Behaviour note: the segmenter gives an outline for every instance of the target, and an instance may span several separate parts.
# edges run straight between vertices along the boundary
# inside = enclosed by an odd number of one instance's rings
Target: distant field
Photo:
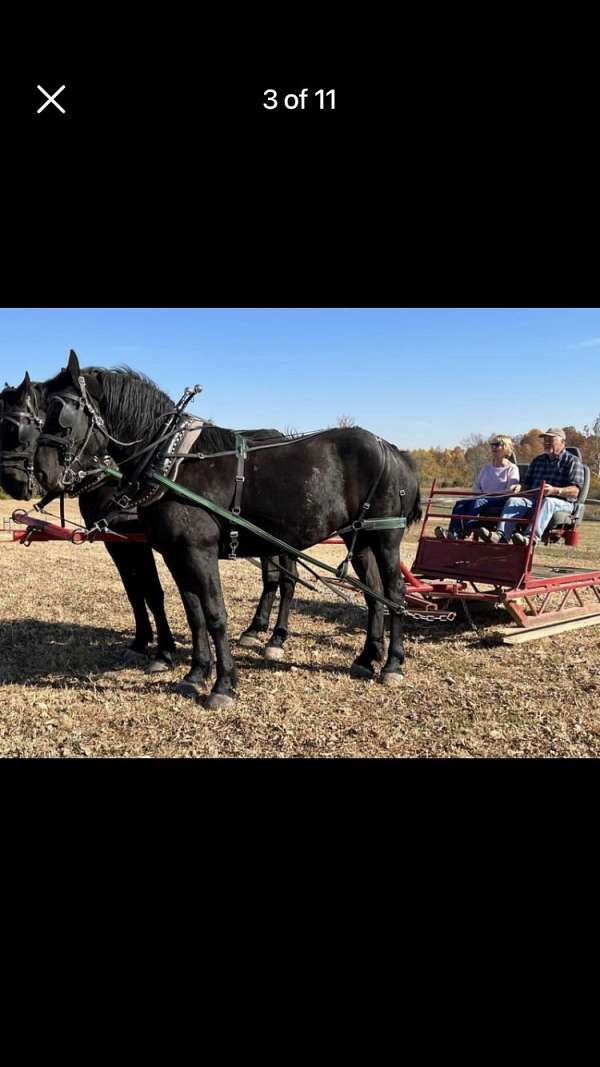
[[[486,636],[495,616],[477,613],[477,634],[460,617],[455,624],[427,628],[408,622],[406,630],[407,668],[403,689],[393,693],[374,683],[359,683],[349,678],[349,666],[362,645],[364,613],[360,603],[346,605],[323,587],[317,592],[299,588],[284,664],[269,667],[255,654],[232,645],[240,671],[239,698],[233,710],[213,713],[174,692],[189,667],[189,632],[179,596],[162,561],[158,561],[166,592],[167,610],[181,648],[174,674],[149,678],[125,659],[124,651],[132,636],[132,617],[120,580],[103,546],[37,545],[28,549],[4,543],[0,547],[0,755],[6,756],[411,757],[600,756],[600,683],[597,666],[600,647],[600,630],[590,629],[516,648],[491,647]],[[244,561],[221,564],[231,635],[235,638],[249,622],[260,591],[260,572]],[[538,561],[600,567],[600,522],[584,524],[581,549],[542,549]],[[412,530],[403,544],[403,559],[413,562],[418,530]],[[323,546],[314,552],[333,562],[341,559],[341,549]],[[14,501],[0,501],[0,528],[14,509]]]

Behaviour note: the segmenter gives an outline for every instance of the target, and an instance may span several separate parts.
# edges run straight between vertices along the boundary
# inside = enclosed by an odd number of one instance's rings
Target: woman
[[[520,491],[520,478],[512,439],[506,435],[494,435],[490,443],[492,454],[492,462],[485,465],[479,473],[474,484],[473,492],[484,494],[478,497],[460,500],[455,505],[448,531],[439,526],[435,530],[435,536],[441,540],[450,540],[464,539],[479,527],[479,521],[477,517],[489,507],[495,507],[501,509],[509,498]]]

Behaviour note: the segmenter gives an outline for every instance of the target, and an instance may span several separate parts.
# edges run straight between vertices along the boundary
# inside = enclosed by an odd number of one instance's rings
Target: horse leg
[[[183,692],[190,692],[196,696],[200,696],[208,687],[212,671],[213,663],[204,614],[199,596],[188,590],[180,590],[181,597],[192,634],[192,667],[185,677],[181,688]]]
[[[107,543],[106,548],[119,573],[134,614],[136,631],[133,643],[129,646],[130,650],[145,655],[148,646],[153,640],[153,631],[145,604],[143,587],[136,562],[137,557],[132,549],[137,546],[115,543]]]
[[[387,598],[400,606],[404,605],[405,582],[402,576],[399,551],[402,538],[402,531],[391,531],[379,534],[374,546],[374,550],[383,583],[384,593]],[[380,679],[383,684],[389,686],[399,686],[403,679],[403,668],[405,657],[402,637],[403,631],[401,614],[390,611],[390,642],[387,662],[384,667]]]
[[[283,555],[278,558],[282,568],[279,572],[280,602],[276,626],[264,652],[265,659],[269,661],[278,661],[284,659],[284,645],[288,635],[289,616],[294,596],[298,574],[296,560],[292,557]]]
[[[263,582],[263,590],[253,621],[247,630],[243,632],[239,640],[240,646],[245,647],[262,649],[262,643],[259,639],[259,634],[267,632],[271,613],[279,581],[279,569],[273,562],[271,558],[262,558],[261,563]]]
[[[367,635],[365,645],[362,652],[355,660],[351,669],[351,676],[355,678],[363,678],[371,680],[375,677],[373,662],[382,662],[385,657],[385,628],[384,605],[365,594],[365,599],[368,611]],[[383,591],[378,565],[372,550],[369,546],[363,546],[355,555],[353,559],[353,566],[361,582],[377,592]]]
[[[196,549],[193,553],[194,572],[198,583],[200,597],[208,630],[215,647],[217,666],[217,678],[207,702],[207,707],[214,710],[228,707],[233,703],[237,678],[237,674],[229,643],[227,632],[227,615],[222,591],[219,568],[218,553],[215,548]]]
[[[177,560],[172,552],[165,557],[181,592],[192,592],[199,599],[202,611],[204,626],[200,626],[197,610],[188,614],[194,642],[194,657],[198,656],[202,647],[202,657],[208,649],[208,643],[200,633],[207,629],[214,643],[217,663],[217,678],[207,702],[207,707],[213,709],[229,707],[233,702],[237,677],[227,635],[227,616],[221,586],[217,545],[208,545],[204,547],[177,549]],[[208,665],[204,657],[201,666],[196,667],[194,658],[194,667],[185,681],[195,683],[200,676],[206,681],[209,675]]]
[[[164,609],[164,594],[158,573],[153,552],[149,545],[137,544],[130,546],[137,552],[139,563],[139,569],[146,603],[154,617],[157,637],[157,647],[146,670],[150,674],[167,672],[173,668],[173,659],[172,654],[176,647]]]
[[[192,636],[192,665],[181,688],[183,692],[199,696],[207,687],[212,671],[212,661],[205,618],[200,598],[196,590],[197,585],[196,576],[185,563],[182,554],[164,551],[164,559],[178,587]]]

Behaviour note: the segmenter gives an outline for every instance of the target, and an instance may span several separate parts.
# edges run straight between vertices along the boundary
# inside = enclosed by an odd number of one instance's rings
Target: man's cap
[[[566,435],[563,429],[555,427],[553,428],[549,428],[545,433],[540,435],[540,437],[557,437],[566,440]]]

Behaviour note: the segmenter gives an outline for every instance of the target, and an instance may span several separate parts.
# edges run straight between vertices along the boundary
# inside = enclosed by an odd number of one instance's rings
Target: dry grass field
[[[600,757],[600,628],[579,631],[516,648],[495,645],[488,636],[499,617],[473,609],[477,633],[459,616],[454,624],[428,627],[409,621],[406,628],[407,670],[401,691],[352,680],[348,670],[363,641],[363,608],[343,603],[323,587],[318,593],[299,587],[284,663],[269,666],[256,654],[238,647],[235,640],[250,620],[260,591],[260,572],[246,562],[221,564],[234,654],[240,670],[239,699],[229,712],[212,712],[177,693],[176,686],[189,668],[189,632],[177,591],[161,559],[159,567],[166,594],[167,611],[180,648],[174,673],[150,677],[124,652],[132,636],[132,616],[119,577],[102,545],[39,544],[28,549],[9,542],[0,546],[0,756],[11,757]],[[575,566],[600,566],[600,522],[584,524],[582,549],[544,549],[538,560],[572,560]],[[413,561],[416,533],[412,530],[403,545],[403,558]],[[342,556],[338,547],[321,547],[314,552],[336,563]],[[0,523],[13,512],[14,501],[0,501]]]

